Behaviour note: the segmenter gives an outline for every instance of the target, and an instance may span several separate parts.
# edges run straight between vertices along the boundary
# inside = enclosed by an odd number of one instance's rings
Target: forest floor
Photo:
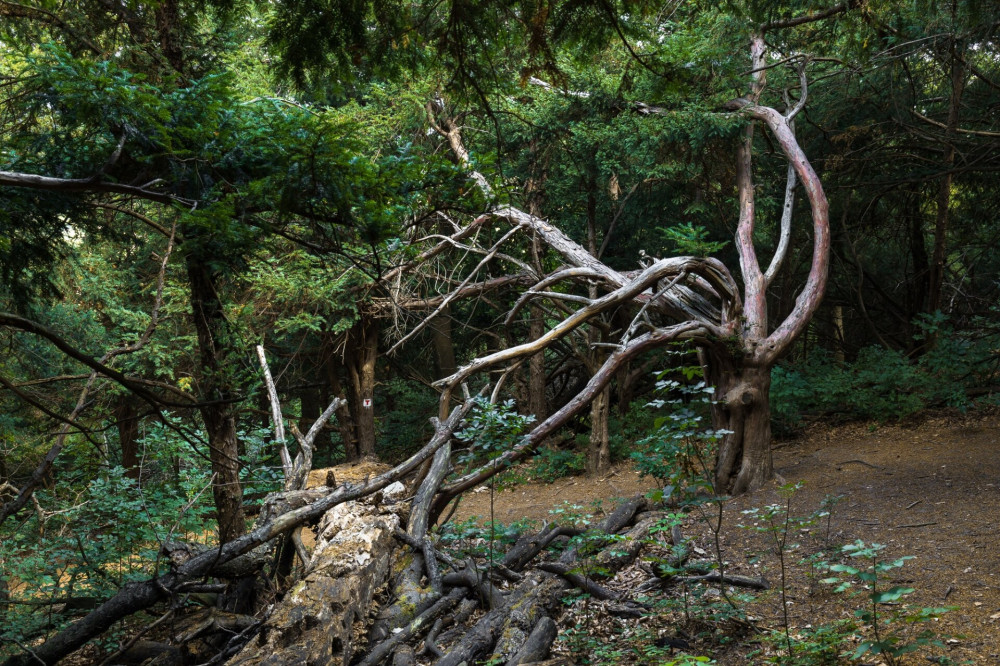
[[[821,509],[825,498],[840,496],[827,520],[789,531],[788,544],[798,545],[786,558],[789,623],[793,637],[812,627],[851,617],[865,605],[866,595],[834,594],[812,567],[800,563],[805,556],[821,551],[833,561],[840,546],[858,541],[885,545],[880,557],[888,562],[907,555],[913,558],[887,574],[886,585],[901,585],[916,590],[897,605],[883,607],[880,612],[900,611],[906,603],[921,607],[955,607],[938,620],[906,626],[901,622],[882,630],[909,639],[929,628],[947,647],[906,656],[901,664],[926,664],[930,654],[947,656],[937,663],[999,664],[1000,658],[1000,414],[978,413],[969,415],[935,415],[899,425],[851,424],[833,427],[813,427],[797,439],[775,443],[775,470],[787,483],[803,483],[790,499],[790,515],[803,518]],[[578,504],[597,516],[614,506],[614,499],[647,492],[656,485],[624,466],[598,478],[572,477],[549,483],[524,483],[494,494],[483,488],[465,498],[456,517],[479,516],[489,520],[491,503],[495,520],[506,523],[525,518],[541,521],[554,518],[551,509]],[[719,546],[729,574],[767,577],[772,589],[744,607],[756,626],[780,630],[783,625],[779,593],[780,569],[769,534],[739,527],[754,522],[744,511],[787,502],[776,485],[725,503]],[[676,613],[671,621],[656,623],[655,632],[688,638],[690,654],[711,654],[721,666],[764,663],[763,656],[747,657],[757,640],[731,623],[702,623],[692,631],[690,619]],[[696,510],[682,527],[685,537],[693,540],[694,551],[710,559],[715,551],[714,535]],[[638,581],[635,570],[626,570],[608,585],[626,591]],[[742,634],[742,642],[720,649],[717,638],[729,631]],[[622,649],[620,663],[661,663],[665,660],[630,659]],[[856,663],[885,664],[871,653]],[[608,631],[602,632],[620,638],[636,628]],[[838,560],[856,567],[859,558]]]

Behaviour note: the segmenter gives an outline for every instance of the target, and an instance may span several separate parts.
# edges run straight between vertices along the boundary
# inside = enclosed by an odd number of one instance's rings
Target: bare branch
[[[764,361],[774,359],[781,355],[804,328],[821,301],[828,277],[830,240],[829,225],[829,206],[819,178],[798,143],[785,117],[773,108],[755,105],[748,100],[741,98],[729,103],[728,108],[745,110],[751,116],[767,123],[804,187],[811,206],[814,239],[812,264],[809,275],[792,311],[784,321],[758,346],[757,353]]]
[[[428,325],[434,318],[443,311],[446,306],[456,298],[456,294],[466,287],[479,271],[483,267],[492,260],[503,244],[521,228],[515,227],[502,236],[485,256],[460,285],[457,289],[445,296],[435,310],[410,331],[396,342],[386,353],[392,355],[398,348]]]
[[[779,243],[771,262],[765,274],[765,289],[770,286],[779,271],[786,257],[790,243],[792,215],[794,207],[795,191],[797,180],[794,167],[789,163],[787,170],[785,195],[780,226],[780,234]]]
[[[593,317],[614,307],[630,301],[643,291],[660,280],[682,272],[692,271],[703,267],[705,260],[687,257],[659,260],[646,269],[638,276],[615,290],[573,313],[553,328],[535,340],[476,359],[460,369],[454,374],[435,383],[435,386],[446,386],[453,387],[475,373],[500,363],[515,360],[526,355],[534,354],[572,331]],[[711,321],[703,321],[699,324],[707,330],[713,331],[721,337],[723,333],[721,328]]]
[[[603,276],[601,274],[588,268],[573,267],[557,271],[537,283],[527,292],[521,295],[505,319],[505,325],[510,324],[523,306],[537,294],[539,289],[543,289],[561,280],[570,278],[577,279],[586,278],[599,279]]]
[[[975,136],[979,136],[992,138],[996,138],[1000,137],[1000,132],[964,129],[962,128],[954,128],[952,131],[963,134]],[[949,130],[948,126],[944,123],[934,120],[910,108],[910,113],[925,122],[939,128]]]
[[[565,405],[538,425],[513,448],[492,461],[443,487],[435,501],[435,511],[439,513],[455,496],[481,483],[532,451],[538,445],[591,403],[596,396],[604,389],[624,363],[641,353],[677,340],[702,338],[712,334],[700,321],[688,321],[670,327],[657,329],[638,337],[611,353],[600,368],[590,379],[585,387]]]
[[[266,358],[263,346],[258,344],[255,348],[262,370],[271,408],[273,426],[276,440],[279,444],[279,453],[286,482],[291,479],[293,471],[293,464],[287,447],[281,408],[276,389]]]

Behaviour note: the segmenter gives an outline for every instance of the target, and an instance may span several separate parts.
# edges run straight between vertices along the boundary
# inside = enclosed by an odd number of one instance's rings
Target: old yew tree
[[[994,350],[947,327],[974,327],[995,314],[997,167],[995,9],[979,3],[897,8],[889,2],[639,2],[635,0],[296,2],[0,0],[0,659],[8,666],[37,663],[413,663],[415,646],[433,663],[530,663],[548,654],[565,594],[576,588],[634,619],[650,609],[599,582],[635,560],[656,521],[645,498],[628,500],[587,531],[553,522],[502,551],[491,524],[488,550],[454,554],[442,534],[463,495],[542,450],[565,467],[596,474],[637,440],[657,373],[697,383],[710,400],[712,501],[759,489],[772,479],[772,404],[772,383],[823,412],[851,402],[846,380],[816,398],[781,360],[793,356],[843,371],[857,358],[889,358],[899,371],[929,375],[920,396],[894,390],[887,412],[908,400],[957,403],[936,379],[993,378],[979,361]],[[717,571],[687,580],[761,587],[762,581]],[[676,525],[665,530],[679,549],[684,542]]]

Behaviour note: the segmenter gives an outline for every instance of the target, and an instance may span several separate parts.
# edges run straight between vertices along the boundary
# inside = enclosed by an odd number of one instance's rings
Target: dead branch
[[[279,453],[286,482],[292,477],[292,461],[287,447],[281,408],[276,388],[267,361],[263,345],[257,344],[256,351],[262,370],[272,412],[272,424],[275,434],[275,439],[279,446]]]
[[[708,582],[760,590],[765,590],[769,589],[769,584],[765,579],[727,574],[723,575],[718,572],[710,572],[710,573],[694,576],[677,577],[675,580],[682,582]]]
[[[591,378],[585,387],[564,406],[539,424],[514,447],[489,463],[444,486],[435,499],[432,515],[438,516],[454,497],[472,487],[476,486],[526,455],[574,416],[589,405],[592,400],[611,380],[623,364],[639,354],[676,340],[705,338],[709,334],[700,321],[689,321],[666,328],[660,328],[640,336],[610,354],[601,367]]]
[[[26,666],[35,662],[36,657],[46,663],[55,663],[93,638],[102,634],[116,622],[167,598],[181,584],[204,576],[215,566],[229,561],[262,545],[305,522],[317,519],[334,506],[376,493],[413,471],[449,440],[453,431],[471,407],[471,403],[454,409],[448,419],[435,423],[435,433],[429,442],[410,458],[388,471],[360,484],[343,484],[317,501],[279,516],[258,528],[211,551],[197,555],[170,572],[157,578],[127,585],[114,596],[82,619],[70,625],[33,649],[33,653],[12,656],[4,662],[4,666]]]

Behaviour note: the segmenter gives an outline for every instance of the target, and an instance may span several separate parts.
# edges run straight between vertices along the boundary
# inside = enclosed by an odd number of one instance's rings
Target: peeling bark
[[[242,666],[261,665],[349,664],[354,653],[357,624],[365,621],[376,589],[381,586],[388,575],[393,543],[393,530],[399,526],[399,516],[390,508],[369,498],[342,503],[329,510],[319,523],[316,547],[307,566],[308,574],[289,591],[261,628],[260,632],[229,664]],[[398,483],[384,491],[380,499],[387,503],[402,498],[404,487]]]

